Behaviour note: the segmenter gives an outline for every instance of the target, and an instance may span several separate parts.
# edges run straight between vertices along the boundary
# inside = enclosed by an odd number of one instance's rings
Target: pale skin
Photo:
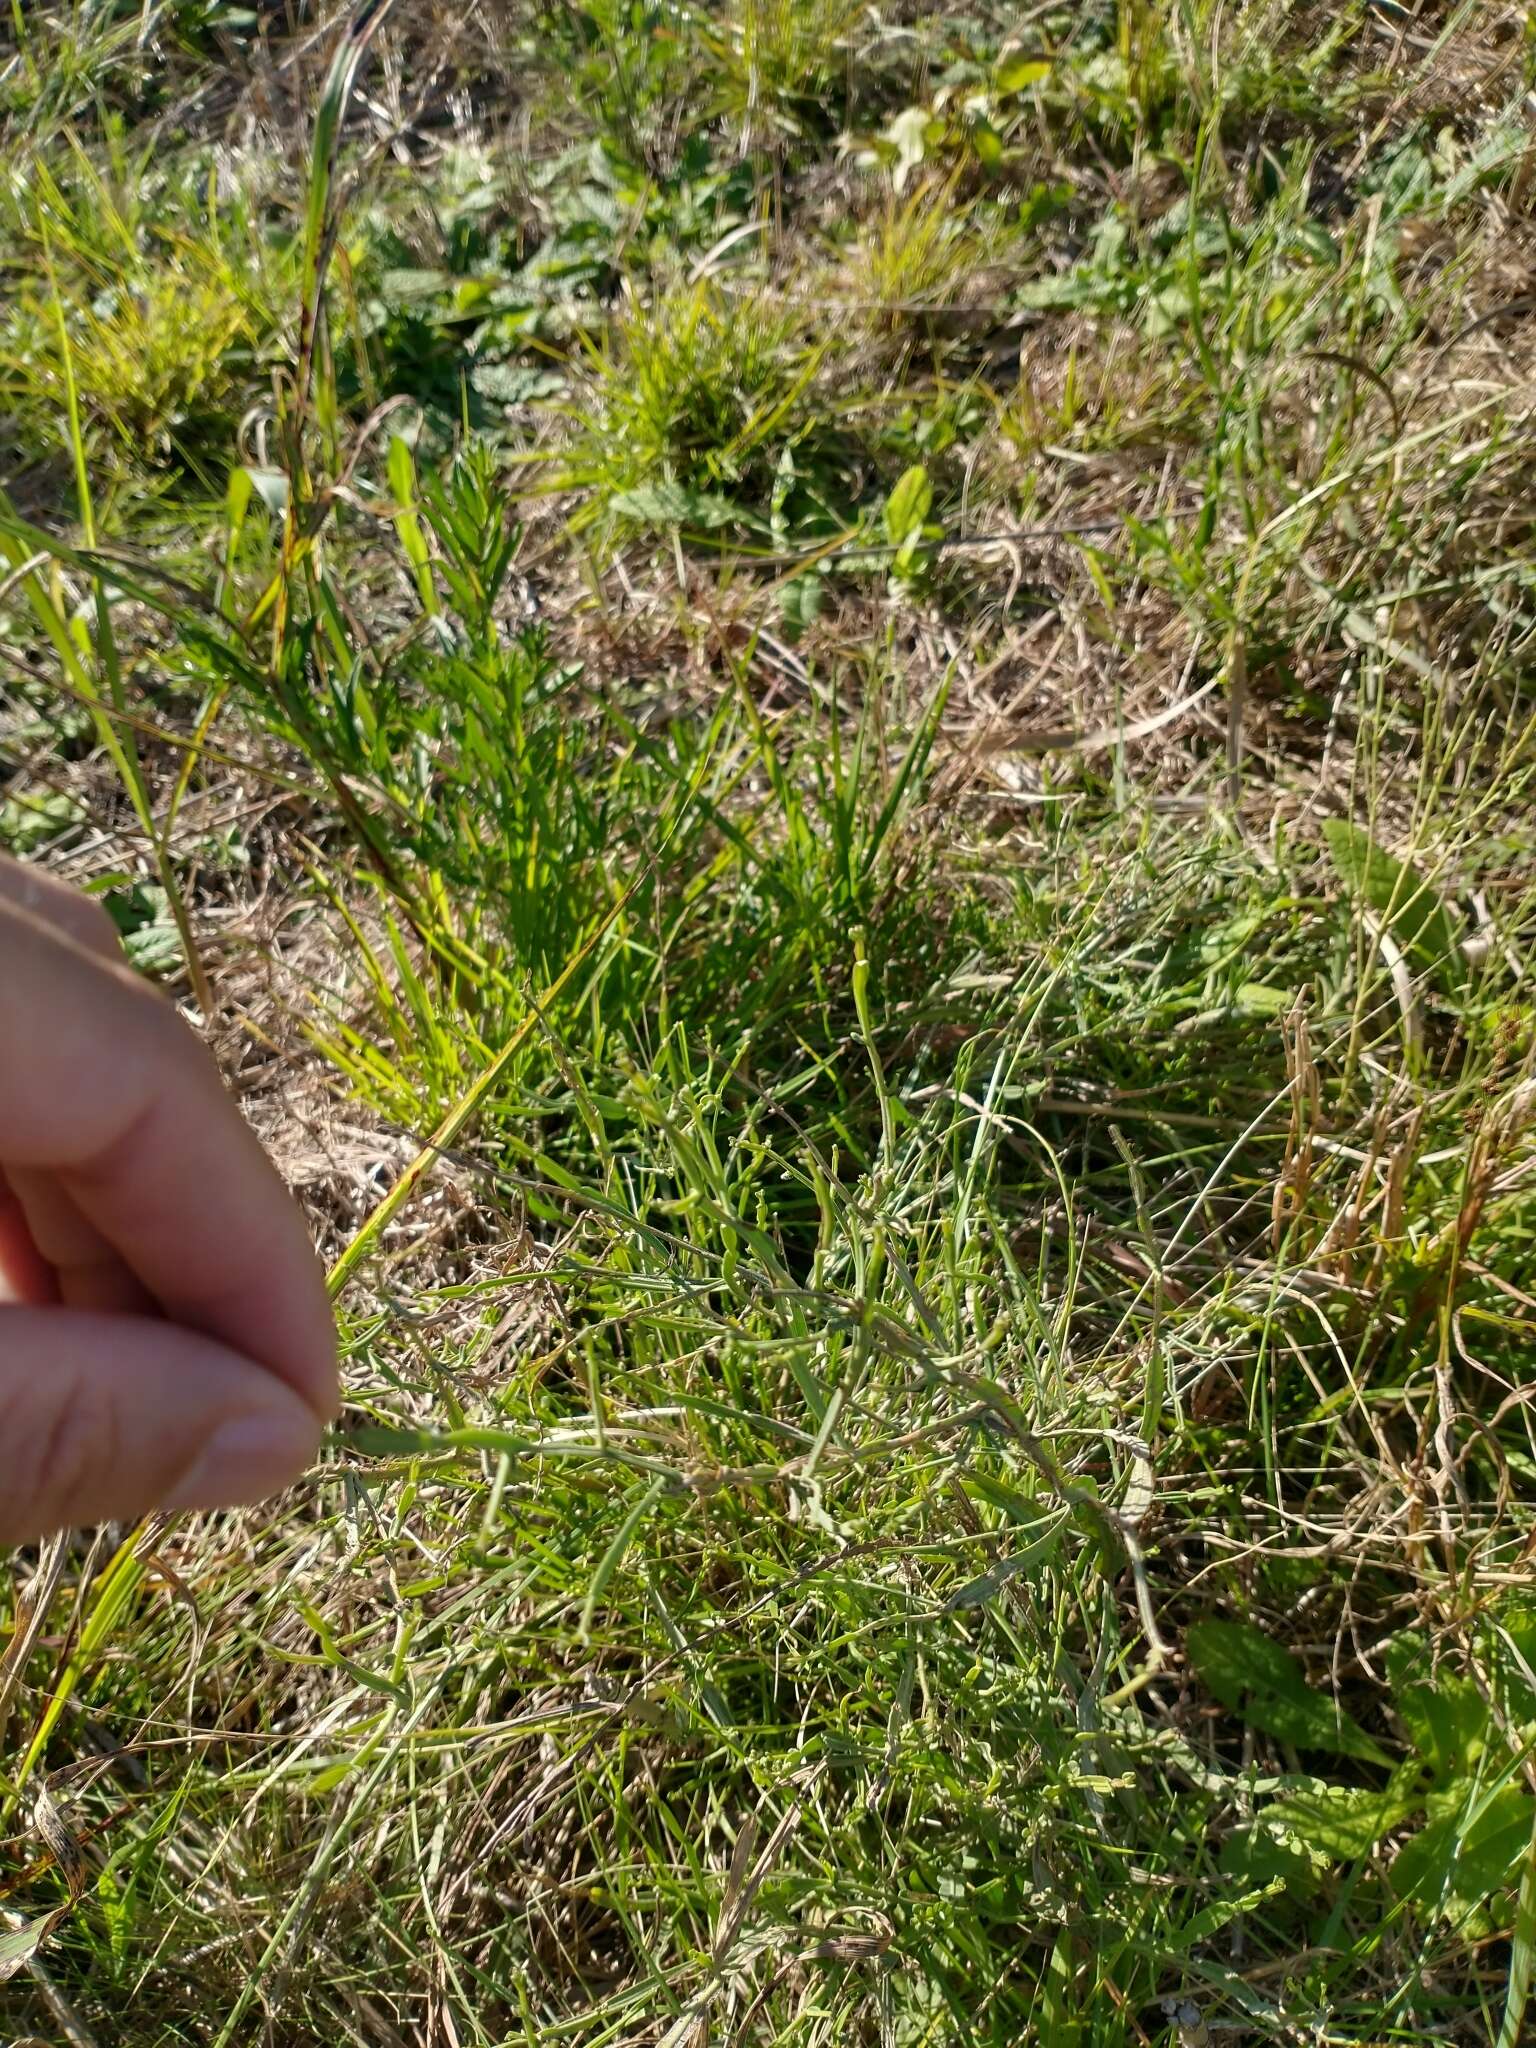
[[[337,1403],[335,1334],[323,1280],[300,1213],[223,1086],[212,1059],[167,1003],[124,964],[111,922],[100,906],[34,869],[0,857],[0,1543],[28,1542],[67,1525],[135,1518],[154,1509],[202,1509],[255,1502],[288,1483],[309,1463]]]

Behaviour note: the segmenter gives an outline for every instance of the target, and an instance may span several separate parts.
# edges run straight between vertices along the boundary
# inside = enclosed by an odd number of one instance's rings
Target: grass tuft
[[[18,2037],[124,2044],[973,2045],[1520,2043],[1531,2033],[1536,1706],[1532,937],[1528,33],[1520,7],[1206,4],[869,11],[826,0],[514,6],[459,18],[429,1],[304,11],[184,4],[11,10],[0,102],[18,172],[2,202],[0,839],[102,894],[134,960],[190,1006],[312,1216],[347,1346],[347,1413],[306,1482],[269,1510],[73,1536],[10,1560],[0,1652],[0,2016]]]

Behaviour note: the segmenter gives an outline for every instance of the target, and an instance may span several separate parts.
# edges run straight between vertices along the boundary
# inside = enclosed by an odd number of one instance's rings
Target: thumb
[[[5,1306],[0,1309],[0,1544],[24,1543],[65,1525],[136,1518],[152,1509],[206,1508],[255,1502],[295,1479],[315,1453],[322,1427],[316,1412],[279,1377],[208,1338],[151,1318]]]

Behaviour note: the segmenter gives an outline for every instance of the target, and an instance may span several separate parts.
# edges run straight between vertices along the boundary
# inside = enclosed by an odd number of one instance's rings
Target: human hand
[[[0,1543],[24,1542],[67,1524],[136,1517],[151,1509],[206,1508],[255,1501],[292,1480],[309,1461],[337,1401],[335,1334],[322,1277],[300,1214],[224,1088],[212,1059],[166,1003],[126,967],[106,912],[51,878],[0,856]]]

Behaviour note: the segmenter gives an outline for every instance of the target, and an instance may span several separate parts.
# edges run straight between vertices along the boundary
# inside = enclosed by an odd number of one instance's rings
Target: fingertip
[[[45,924],[76,945],[104,961],[122,964],[123,954],[117,928],[102,901],[64,883],[44,869],[0,853],[0,901]]]
[[[289,1289],[285,1332],[264,1356],[286,1385],[304,1399],[322,1423],[333,1423],[341,1411],[340,1340],[335,1313],[327,1290],[325,1269],[312,1250],[306,1283]]]
[[[256,1504],[293,1483],[313,1460],[321,1439],[322,1423],[312,1408],[274,1382],[272,1393],[262,1405],[220,1421],[180,1479],[170,1487],[160,1505],[168,1511],[221,1508]]]
[[[315,1406],[263,1364],[188,1330],[148,1317],[75,1310],[0,1306],[0,1542],[27,1542],[60,1527],[136,1518],[156,1508],[213,1508],[251,1504],[290,1484],[314,1458],[325,1422]]]

